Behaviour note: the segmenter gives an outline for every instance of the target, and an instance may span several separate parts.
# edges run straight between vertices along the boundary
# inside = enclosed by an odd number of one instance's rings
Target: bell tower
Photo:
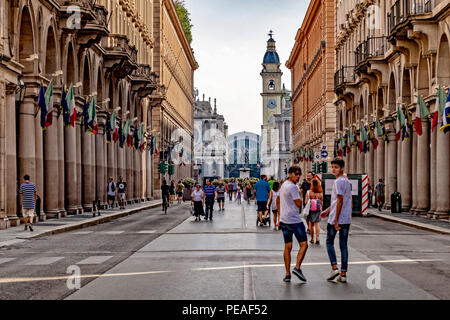
[[[262,84],[263,86],[261,95],[263,99],[263,123],[262,128],[268,128],[268,124],[270,117],[274,114],[281,114],[282,94],[282,76],[283,74],[280,68],[281,65],[279,56],[276,50],[276,42],[273,38],[273,32],[271,29],[268,35],[269,37],[267,44],[267,49],[262,63],[263,69],[260,74],[262,78]]]

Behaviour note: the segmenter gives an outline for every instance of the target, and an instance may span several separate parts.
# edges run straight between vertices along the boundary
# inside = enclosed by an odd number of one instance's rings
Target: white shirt
[[[108,194],[109,196],[113,196],[115,195],[115,191],[112,191],[112,187],[114,182],[110,182],[109,184],[108,182]],[[118,187],[114,184],[116,188]]]
[[[194,190],[191,195],[192,200],[196,202],[199,201],[203,201],[203,197],[204,191],[200,189],[199,191]]]
[[[279,192],[280,202],[280,222],[287,224],[291,224],[302,223],[302,221],[299,210],[297,206],[294,201],[300,199],[299,189],[296,185],[289,180],[283,183]]]
[[[338,224],[351,224],[352,204],[352,195],[351,184],[348,179],[342,176],[335,180],[332,191],[331,200],[331,207],[329,216],[328,223],[334,225],[335,221],[336,212],[337,204],[337,196],[342,194],[343,198],[343,203],[339,217]]]
[[[278,191],[279,192],[271,191],[273,192],[272,199],[272,210],[277,210],[276,201],[279,196],[280,192]]]

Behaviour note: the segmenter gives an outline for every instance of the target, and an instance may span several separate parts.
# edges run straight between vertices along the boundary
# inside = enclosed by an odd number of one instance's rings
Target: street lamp
[[[16,90],[16,105],[19,106],[23,103],[25,94],[25,84],[22,79],[22,75],[19,74],[18,77],[18,82]]]

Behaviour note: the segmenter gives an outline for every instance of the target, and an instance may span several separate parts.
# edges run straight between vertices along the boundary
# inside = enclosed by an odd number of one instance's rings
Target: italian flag
[[[77,119],[77,114],[75,105],[74,92],[73,86],[71,85],[68,91],[66,98],[66,100],[69,112],[69,120],[70,126],[75,127],[75,122]]]
[[[98,132],[98,128],[96,111],[95,98],[92,98],[92,99],[89,106],[88,113],[88,124],[89,132],[92,134],[96,135]]]
[[[45,110],[43,114],[40,115],[45,118],[45,128],[51,126],[53,117],[52,118],[53,112],[53,80],[51,80],[49,85],[45,92],[44,98],[45,102]],[[42,114],[43,110],[41,110]]]
[[[445,109],[446,99],[445,94],[443,88],[439,86],[437,94],[437,99],[435,109],[433,114],[432,127],[432,131],[434,131],[434,130],[438,125],[439,114],[443,114]]]
[[[113,133],[113,141],[116,142],[117,142],[119,136],[118,135],[118,128],[116,126],[116,113],[114,110],[111,116],[110,123],[111,132]]]
[[[422,119],[426,117],[430,114],[425,104],[421,95],[419,95],[417,105],[418,103],[418,105],[416,109],[416,115],[414,123],[414,127],[418,135],[421,136],[423,132],[422,131],[422,126],[421,119]]]
[[[401,110],[400,105],[397,105],[397,112],[396,131],[396,141],[399,141],[401,137],[402,128],[404,127],[405,123],[405,117],[402,111]]]

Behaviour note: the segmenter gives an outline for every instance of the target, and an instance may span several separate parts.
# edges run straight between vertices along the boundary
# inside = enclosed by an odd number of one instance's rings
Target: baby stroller
[[[264,225],[262,226],[266,226],[271,227],[271,211],[269,207],[267,216],[268,217],[264,218],[264,213],[262,219]],[[258,227],[260,223],[258,214],[257,213],[256,220],[256,226]]]

